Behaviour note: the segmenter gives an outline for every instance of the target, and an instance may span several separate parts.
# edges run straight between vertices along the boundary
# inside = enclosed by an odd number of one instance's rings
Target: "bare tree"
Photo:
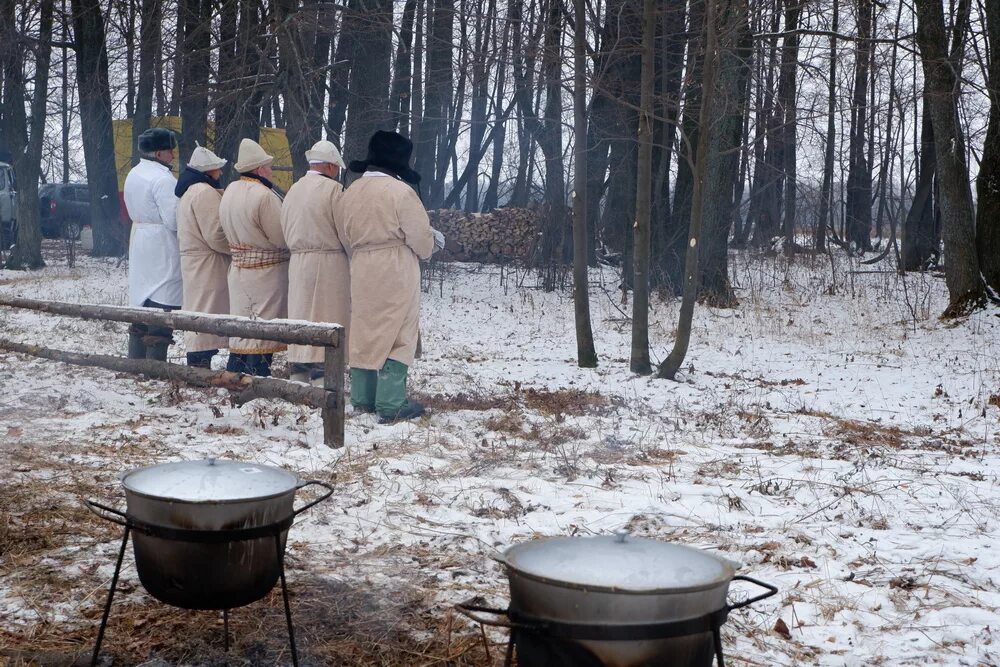
[[[924,76],[924,94],[934,130],[935,147],[939,166],[938,174],[941,203],[942,231],[946,255],[946,280],[950,300],[944,316],[959,316],[985,304],[985,292],[976,251],[972,198],[966,159],[965,141],[957,116],[957,89],[960,70],[946,48],[948,42],[940,0],[915,0],[918,19],[917,42],[920,52]],[[970,0],[960,0],[957,12],[959,22],[968,20],[968,10],[962,8]],[[953,54],[960,50],[953,47]]]
[[[980,164],[977,185],[978,206],[976,224],[977,248],[981,271],[988,286],[996,294],[1000,294],[1000,2],[986,2],[986,20],[989,38],[990,54],[988,84],[990,103],[989,123]]]
[[[597,367],[598,359],[594,344],[590,312],[587,237],[587,221],[589,214],[589,203],[587,199],[587,159],[586,140],[587,136],[586,93],[586,19],[585,0],[574,0],[574,107],[575,163],[573,202],[574,296],[574,305],[578,363],[580,367]]]
[[[649,264],[650,242],[649,237],[651,205],[653,108],[656,19],[655,0],[644,0],[643,4],[641,72],[641,99],[638,120],[638,138],[639,142],[634,235],[632,328],[630,367],[631,371],[646,376],[652,372],[649,356],[648,328],[649,294]]]
[[[80,123],[85,130],[82,137],[89,188],[91,223],[94,235],[93,254],[97,256],[120,256],[125,250],[125,236],[120,217],[111,117],[112,108],[108,74],[108,60],[102,3],[97,0],[72,0],[77,79],[80,99]]]

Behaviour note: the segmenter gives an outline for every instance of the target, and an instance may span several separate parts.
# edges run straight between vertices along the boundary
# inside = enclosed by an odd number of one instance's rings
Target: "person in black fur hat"
[[[414,186],[418,186],[422,176],[409,166],[413,145],[411,140],[396,132],[378,130],[370,139],[368,149],[368,154],[365,160],[355,160],[350,162],[349,170],[356,173],[362,174],[369,170],[381,171],[397,177]]]
[[[421,176],[408,166],[413,143],[398,133],[379,131],[370,139],[367,160],[350,162],[349,169],[362,175],[341,194],[335,219],[339,236],[350,257],[351,285],[351,328],[349,338],[349,362],[351,369],[351,401],[356,411],[377,413],[380,423],[386,424],[418,417],[424,413],[423,405],[407,398],[407,371],[414,361],[418,335],[420,304],[420,261],[444,246],[444,236],[431,228],[428,216],[417,194],[409,184],[418,185]]]

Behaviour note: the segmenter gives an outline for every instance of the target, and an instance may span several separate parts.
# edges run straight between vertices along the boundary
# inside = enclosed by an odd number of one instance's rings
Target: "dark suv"
[[[50,238],[65,238],[75,240],[80,238],[81,229],[90,222],[90,198],[87,183],[42,184],[39,189],[39,201],[40,223],[43,236]]]

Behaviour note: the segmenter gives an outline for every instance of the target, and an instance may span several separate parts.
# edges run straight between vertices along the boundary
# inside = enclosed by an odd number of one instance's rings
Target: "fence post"
[[[322,414],[324,437],[324,443],[328,446],[335,448],[342,448],[345,443],[345,407],[344,384],[345,367],[344,350],[344,337],[341,335],[339,343],[336,347],[324,346],[324,389],[333,393],[335,398],[335,405],[331,407],[323,407]]]

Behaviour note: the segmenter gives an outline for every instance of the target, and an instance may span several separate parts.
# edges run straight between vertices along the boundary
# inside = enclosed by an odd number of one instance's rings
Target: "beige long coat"
[[[387,359],[393,359],[409,366],[413,362],[418,336],[420,300],[420,275],[419,260],[429,258],[433,250],[433,237],[427,213],[413,189],[403,181],[377,172],[368,172],[348,187],[340,198],[336,219],[341,240],[350,255],[351,289],[351,333],[349,347],[349,362],[352,368],[374,370],[381,369]]]
[[[282,204],[281,223],[285,239],[291,254],[289,266],[288,318],[293,319],[335,323],[348,327],[351,309],[350,292],[350,270],[347,255],[338,235],[334,222],[335,206],[343,191],[342,186],[334,180],[316,172],[309,172],[291,187]],[[290,345],[288,349],[288,361],[299,363],[318,363],[324,360],[323,347]]]
[[[230,248],[219,221],[219,208],[223,192],[206,183],[197,183],[189,187],[180,200],[176,211],[183,283],[183,310],[214,314],[229,314],[230,308],[227,278],[230,264]],[[228,348],[228,339],[210,334],[187,332],[185,336],[185,345],[188,352],[192,352]]]
[[[285,318],[287,313],[288,271],[288,253],[280,223],[281,199],[260,181],[245,176],[227,186],[220,205],[220,222],[232,252],[232,262],[228,277],[231,314],[262,319]],[[285,350],[285,344],[253,339],[230,338],[230,352],[244,354],[265,354]]]

